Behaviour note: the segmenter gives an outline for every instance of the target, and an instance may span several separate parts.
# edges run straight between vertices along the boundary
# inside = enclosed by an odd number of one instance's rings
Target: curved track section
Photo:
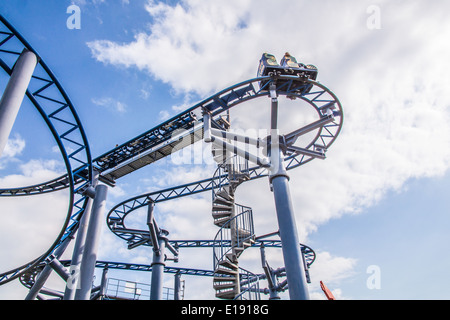
[[[39,58],[38,64],[34,72],[26,94],[31,103],[36,107],[52,134],[59,148],[67,171],[66,175],[45,183],[38,185],[0,190],[0,195],[14,196],[35,194],[69,188],[70,192],[68,210],[66,219],[57,238],[48,250],[40,256],[29,263],[4,273],[0,274],[0,285],[17,278],[27,270],[37,265],[52,253],[64,240],[75,232],[86,205],[86,198],[82,193],[92,182],[92,160],[88,142],[85,133],[75,109],[61,85],[43,60]],[[14,29],[4,17],[0,15],[0,65],[7,74],[11,75],[15,62],[23,50],[28,50],[39,56],[26,40]]]
[[[107,261],[96,261],[95,268],[135,271],[152,272],[152,266],[147,264],[138,264]],[[216,273],[212,270],[210,270],[191,268],[184,268],[165,266],[164,269],[164,273],[173,274],[186,275],[191,276],[214,277]],[[22,285],[29,289],[31,289],[40,273],[46,265],[45,263],[40,263],[33,268],[28,270],[20,275],[20,281]],[[213,247],[217,244],[210,240],[201,240],[189,241],[180,240],[176,241],[168,241],[174,246],[181,248],[204,247]],[[315,261],[315,254],[313,250],[307,246],[301,245],[303,251],[306,259],[306,263],[308,267]],[[256,240],[255,246],[274,247],[281,248],[281,242],[278,240]],[[55,299],[63,299],[63,293],[45,287],[41,292],[41,294],[48,295]],[[60,261],[61,265],[67,268],[71,263],[70,259]],[[255,276],[260,280],[267,278],[265,274],[259,274]],[[242,279],[246,280],[249,274],[241,273]]]
[[[174,119],[184,118],[185,116],[194,112],[206,109],[216,118],[230,109],[244,102],[260,97],[268,97],[270,93],[268,89],[271,83],[282,81],[282,85],[277,86],[277,94],[287,96],[291,99],[296,99],[307,102],[317,113],[319,121],[328,117],[327,110],[333,109],[333,119],[315,128],[317,132],[313,138],[297,152],[293,152],[284,159],[287,171],[307,163],[317,157],[317,148],[325,152],[332,144],[340,132],[343,121],[342,107],[338,99],[329,89],[317,82],[306,79],[304,88],[293,85],[300,79],[296,76],[279,76],[271,77],[267,76],[248,80],[228,88],[208,98],[163,124],[165,126],[174,123]],[[124,227],[124,220],[127,215],[136,210],[150,204],[211,190],[220,183],[227,184],[227,175],[219,176],[155,192],[145,194],[123,201],[110,210],[107,216],[107,223],[112,232],[128,242],[143,239],[138,239]],[[255,179],[267,176],[267,169],[259,165],[248,169],[249,180]],[[185,132],[200,132],[193,122],[184,128]],[[126,150],[125,146],[130,144],[137,145],[138,138],[115,149],[113,154],[117,154],[118,150]],[[195,143],[194,139],[180,139],[172,137],[177,142],[187,140],[191,143]],[[264,80],[265,85],[258,89],[255,87]],[[306,126],[302,128],[305,132],[313,128]],[[212,126],[221,127],[214,120]],[[131,152],[127,160],[132,158]],[[203,129],[200,133],[203,137]],[[141,137],[148,135],[144,133]]]
[[[286,148],[284,161],[287,170],[295,168],[317,158],[324,159],[326,150],[330,147],[340,132],[343,120],[342,108],[336,96],[324,86],[314,81],[296,76],[270,76],[249,80],[229,88],[203,101],[185,112],[191,114],[198,108],[209,115],[209,119],[192,131],[197,134],[202,127],[202,135],[209,133],[209,126],[217,128],[223,134],[223,138],[228,139],[227,134],[229,123],[220,124],[220,115],[239,104],[260,97],[284,95],[293,100],[299,99],[313,108],[318,116],[316,120],[283,136]],[[252,225],[251,208],[246,208],[241,214],[230,207],[235,207],[234,202],[224,209],[225,204],[230,203],[230,198],[215,199],[216,192],[222,192],[226,189],[233,193],[237,179],[230,177],[230,172],[241,171],[227,165],[227,173],[215,174],[212,178],[173,188],[147,194],[124,201],[112,209],[107,216],[107,224],[112,232],[127,242],[130,249],[140,245],[153,245],[149,231],[128,229],[125,224],[125,218],[132,212],[139,208],[160,202],[213,189],[213,208],[218,207],[217,212],[213,211],[214,223],[221,227],[214,241],[214,265],[215,271],[214,286],[218,298],[234,299],[243,287],[241,283],[230,279],[239,279],[238,274],[237,258],[246,247],[253,246],[255,237]],[[257,158],[253,158],[256,166],[249,169],[246,164],[245,179],[240,179],[238,184],[268,175],[267,166]],[[217,149],[220,144],[211,149],[215,160],[220,163],[225,161],[225,149]],[[301,146],[295,145],[298,138],[310,133],[308,142],[303,141]],[[231,149],[238,153],[236,147],[224,143],[222,148]],[[240,232],[228,234],[227,229],[231,230],[231,224]],[[248,161],[252,156],[245,152],[241,154]],[[308,253],[302,248],[303,255],[307,261]],[[254,83],[260,83],[260,90],[255,89]],[[260,145],[265,140],[257,140],[256,145]],[[237,214],[230,218],[229,213]],[[182,141],[185,139],[175,139],[175,141]],[[191,144],[197,140],[191,139]]]
[[[21,196],[39,194],[70,188],[70,199],[66,220],[57,238],[48,251],[27,264],[0,275],[0,285],[22,276],[35,274],[45,259],[50,256],[61,243],[75,232],[87,203],[84,191],[92,184],[94,166],[100,175],[99,180],[114,186],[115,180],[171,154],[204,138],[204,126],[203,119],[197,119],[206,113],[210,115],[212,128],[226,131],[229,127],[223,117],[232,108],[242,103],[261,97],[285,96],[293,100],[304,102],[314,109],[317,116],[317,120],[285,136],[289,147],[285,155],[285,169],[290,170],[317,158],[324,158],[326,150],[332,145],[341,130],[343,119],[342,107],[338,99],[329,89],[317,82],[298,75],[273,75],[255,78],[234,85],[204,100],[174,117],[131,140],[92,160],[87,139],[75,110],[67,95],[46,64],[40,59],[26,94],[29,99],[39,112],[50,130],[60,150],[67,170],[67,174],[41,184],[18,188],[0,189],[0,196]],[[112,209],[107,216],[107,223],[112,232],[127,242],[130,248],[139,245],[151,245],[151,238],[147,231],[129,229],[125,225],[124,219],[132,212],[144,206],[213,189],[218,184],[227,185],[227,176],[219,176],[143,195],[124,201]],[[40,57],[25,40],[4,18],[0,15],[0,65],[8,75],[11,75],[16,60],[23,50],[30,50]],[[268,175],[267,166],[258,165],[248,169],[248,180],[257,179]],[[309,141],[299,146],[294,146],[295,140],[306,133],[313,133]],[[302,249],[307,260],[314,261],[315,253],[303,245]],[[211,241],[197,241],[203,246]],[[258,241],[254,240],[251,245],[257,245]],[[216,240],[211,246],[217,246]]]

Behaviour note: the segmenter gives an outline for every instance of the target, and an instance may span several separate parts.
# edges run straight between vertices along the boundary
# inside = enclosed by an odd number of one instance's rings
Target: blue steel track
[[[277,95],[282,95],[298,101],[305,102],[315,110],[319,119],[325,116],[323,111],[332,105],[334,120],[318,128],[314,137],[303,148],[311,151],[318,146],[324,150],[329,148],[340,133],[343,121],[342,107],[337,97],[327,88],[318,82],[307,79],[302,79],[305,86],[298,88],[299,76],[275,75],[250,79],[231,86],[207,98],[183,112],[97,157],[92,158],[87,137],[74,107],[61,85],[40,56],[38,67],[26,95],[31,102],[37,109],[49,128],[61,152],[66,168],[66,174],[53,180],[30,186],[0,189],[0,197],[29,196],[66,189],[70,190],[67,216],[60,233],[48,250],[26,264],[0,274],[0,286],[19,277],[25,286],[31,286],[34,278],[45,262],[65,240],[74,236],[86,207],[87,199],[86,190],[92,185],[94,172],[99,173],[99,180],[113,187],[118,179],[170,155],[174,149],[178,150],[203,139],[203,119],[198,119],[198,114],[206,110],[211,114],[213,127],[221,130],[225,129],[219,118],[233,107],[257,98],[270,96],[269,88],[272,83],[277,83]],[[135,210],[156,203],[212,190],[215,184],[226,183],[226,176],[214,176],[214,177],[146,194],[128,199],[117,205],[109,211],[106,223],[114,234],[128,242],[132,239],[147,245],[145,232],[128,229],[125,225],[124,218]],[[12,61],[26,48],[39,56],[31,46],[7,21],[4,17],[0,15],[0,66],[9,76],[14,66],[7,62]],[[315,157],[305,153],[292,153],[284,158],[286,170],[294,169],[311,161]],[[98,261],[95,266],[122,269],[151,271],[148,266],[136,266],[124,263]],[[205,247],[214,246],[213,240],[172,240],[177,247]],[[165,272],[183,272],[190,274],[212,276],[214,271],[176,268],[167,267]],[[249,168],[249,180],[268,176],[267,169],[260,166]],[[314,261],[315,255],[311,248],[302,245],[302,249],[306,253],[308,266]],[[255,241],[254,246],[261,245],[279,247],[282,243],[273,240]],[[183,132],[184,138],[179,140],[178,133]],[[65,123],[64,130],[59,129],[61,123]]]

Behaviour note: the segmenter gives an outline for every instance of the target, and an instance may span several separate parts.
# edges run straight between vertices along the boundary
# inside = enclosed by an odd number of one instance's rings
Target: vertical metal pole
[[[294,212],[290,195],[290,191],[288,182],[289,178],[283,164],[283,155],[280,143],[280,138],[277,127],[277,115],[278,103],[275,90],[271,87],[272,108],[271,129],[271,144],[269,149],[271,164],[269,177],[274,195],[276,209],[283,254],[288,284],[289,290],[289,295],[291,300],[309,300],[309,294],[306,282],[306,275],[305,275],[303,258],[298,237]]]
[[[180,289],[181,291],[181,275],[180,273],[176,273],[174,277],[175,277],[174,290],[174,300],[181,300]]]
[[[295,217],[291,201],[287,176],[277,176],[272,178],[272,184],[276,208],[283,254],[287,278],[289,289],[289,293],[291,300],[308,300],[309,296],[304,268],[304,264],[297,232]]]
[[[0,156],[2,155],[21,105],[31,78],[38,62],[38,57],[32,52],[26,49],[24,49],[17,61],[14,67],[10,78],[2,97],[0,101]]]
[[[107,279],[108,269],[106,266],[103,270],[102,274],[102,278],[100,288],[100,299],[104,299],[105,296],[107,291]]]
[[[75,244],[73,251],[71,263],[69,270],[70,276],[66,284],[64,296],[63,300],[74,300],[76,291],[76,289],[79,289],[79,281],[81,265],[82,258],[83,252],[85,246],[86,236],[88,228],[88,224],[91,213],[93,199],[89,198],[88,201],[87,206],[80,221],[80,224],[78,228]]]
[[[265,252],[265,248],[262,244],[260,248],[261,256],[262,267],[264,271],[268,281],[269,296],[269,300],[280,300],[280,298],[278,292],[275,287],[276,280],[275,275],[271,270],[267,262]]]
[[[103,214],[106,205],[107,189],[106,185],[98,185],[95,189],[95,196],[87,233],[85,247],[83,253],[80,271],[80,288],[76,290],[75,300],[89,300],[92,287],[92,282],[95,269],[95,264],[97,260],[97,254],[100,237]]]
[[[76,238],[72,256],[71,264],[69,270],[70,276],[67,282],[64,295],[64,300],[74,300],[75,298],[76,290],[79,289],[79,283],[80,271],[83,253],[85,247],[88,228],[91,215],[92,208],[93,202],[93,198],[89,197],[87,201],[86,207],[82,217],[76,234]],[[93,187],[94,189],[97,185],[99,172],[95,171],[94,170]]]
[[[153,250],[153,260],[151,265],[152,269],[151,284],[151,291],[150,300],[162,300],[163,278],[164,269],[165,265],[165,254],[164,256],[166,236],[169,234],[166,230],[160,230],[158,237],[159,250]]]

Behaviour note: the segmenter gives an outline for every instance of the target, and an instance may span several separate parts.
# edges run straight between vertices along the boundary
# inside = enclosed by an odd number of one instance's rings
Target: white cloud
[[[313,276],[325,282],[325,283],[334,284],[339,283],[340,280],[347,278],[353,274],[354,270],[357,260],[352,258],[339,257],[335,256],[328,252],[324,251],[316,251],[316,259],[313,264],[314,268],[311,268],[311,272]]]
[[[2,154],[3,157],[9,157],[11,158],[21,154],[24,149],[26,144],[24,139],[21,138],[20,135],[16,135],[12,138],[8,139]]]
[[[68,189],[46,194],[22,197],[0,197],[0,204],[2,216],[2,223],[0,227],[0,262],[1,268],[0,273],[8,271],[34,260],[47,251],[60,233],[66,218],[69,207],[69,198]],[[0,180],[0,185],[4,187],[25,186],[50,180],[61,175],[60,168],[60,163],[53,161],[47,162],[36,160],[32,160],[19,166],[21,173],[3,176]],[[0,299],[24,299],[27,291],[17,280],[2,287],[0,291]]]
[[[39,160],[35,159],[19,165],[18,168],[21,171],[17,174],[6,175],[0,179],[0,184],[1,188],[7,188],[22,187],[41,183],[49,181],[60,176],[65,173],[65,169],[64,164],[59,161],[53,160]]]
[[[315,280],[310,284],[310,292],[311,298],[316,300],[325,299],[325,295],[320,287],[320,280],[332,291],[334,297],[339,300],[348,299],[352,299],[355,297],[345,297],[340,289],[335,287],[340,283],[341,280],[347,279],[356,274],[354,270],[356,266],[357,260],[352,258],[348,258],[335,256],[328,252],[324,251],[316,251],[316,259],[310,269],[310,277]]]
[[[319,1],[306,5],[302,2],[280,1],[276,7],[289,10],[278,10],[276,19],[268,7],[272,1],[182,1],[175,6],[149,1],[146,7],[152,22],[152,28],[135,36],[134,41],[122,44],[103,39],[88,43],[95,58],[104,63],[138,68],[169,84],[177,91],[205,95],[255,75],[258,60],[262,52],[269,51],[280,57],[284,51],[289,51],[302,61],[319,65],[319,78],[337,94],[344,106],[345,114],[344,130],[324,161],[315,161],[291,172],[291,191],[296,210],[299,231],[303,242],[323,224],[346,213],[356,213],[380,200],[388,191],[401,190],[408,179],[439,176],[447,171],[450,159],[447,146],[450,141],[448,94],[449,80],[447,76],[450,28],[445,15],[445,2],[432,6],[422,2],[410,2],[407,7],[389,1],[379,1],[382,20],[381,30],[367,30],[366,23],[368,3]],[[205,219],[210,208],[209,195],[199,200],[186,198],[182,201],[166,202],[157,208],[165,216],[164,222],[173,236],[208,237],[215,233],[211,220]],[[240,186],[237,203],[253,206],[258,233],[271,232],[277,229],[271,193],[266,179]],[[343,297],[336,281],[352,275],[355,259],[334,256],[330,253],[318,251],[318,258],[311,270],[314,281],[324,280],[338,297]],[[39,182],[46,177],[54,178],[59,171],[56,164],[34,161],[25,165],[21,175],[7,176],[0,180],[1,186],[25,185],[32,181]],[[208,173],[199,167],[189,170],[176,165],[172,171],[163,173],[169,186],[198,179]],[[121,259],[136,255],[113,242],[114,235],[105,229],[101,249],[104,253],[115,252]],[[4,208],[34,213],[43,218],[45,205],[38,204],[33,197],[31,201],[15,207],[4,201]],[[94,104],[109,107],[120,113],[126,111],[126,105],[110,98],[93,99]],[[198,259],[193,254],[181,257],[198,267],[211,256],[209,252]],[[13,156],[23,149],[19,138],[8,152]],[[63,196],[44,200],[53,201],[64,213]],[[268,123],[252,114],[252,120],[264,127]],[[123,189],[117,189],[111,196],[123,196]],[[42,239],[33,231],[40,245],[50,239]],[[141,251],[134,261],[145,262]],[[298,12],[308,12],[298,21]],[[210,289],[210,278],[202,279]],[[36,222],[31,221],[26,227],[34,227]],[[319,298],[319,290],[312,293]],[[251,113],[241,112],[243,117]]]
[[[127,110],[127,105],[122,102],[121,102],[109,97],[105,97],[103,98],[94,98],[90,101],[96,105],[104,107],[109,110],[120,113],[125,113]]]
[[[21,155],[24,149],[25,149],[26,144],[25,140],[18,134],[13,137],[8,139],[0,158],[0,169],[3,169],[10,162],[18,161],[17,160],[17,156]]]
[[[244,56],[239,54],[246,50],[245,46],[250,44],[240,42],[242,32],[250,37],[254,36],[251,30],[246,30],[243,16],[237,12],[247,12],[248,1],[241,1],[223,2],[213,1],[206,4],[198,2],[182,2],[173,7],[160,2],[156,4],[149,0],[146,8],[150,15],[157,23],[152,25],[150,32],[137,34],[133,42],[126,44],[120,44],[105,40],[93,41],[88,44],[96,58],[100,61],[129,67],[133,66],[151,73],[161,80],[170,84],[177,90],[198,92],[205,94],[213,89],[219,89],[223,84],[223,78],[240,79],[246,71],[238,67],[243,61],[235,62],[237,68],[230,68],[228,49],[239,50],[235,59],[242,60]],[[251,61],[255,58],[247,56],[244,60]]]
[[[345,213],[356,213],[376,203],[390,191],[401,191],[408,179],[440,176],[446,172],[450,164],[450,132],[449,93],[450,81],[448,76],[450,45],[448,41],[450,29],[445,12],[449,5],[442,1],[432,6],[421,1],[411,1],[406,8],[398,2],[378,1],[381,17],[381,29],[369,30],[366,23],[369,16],[366,10],[372,1],[349,2],[318,1],[306,4],[302,1],[278,1],[275,16],[269,1],[209,1],[187,0],[171,6],[161,2],[149,1],[146,7],[152,23],[148,31],[137,34],[134,40],[128,43],[118,43],[107,40],[92,41],[88,44],[95,58],[103,63],[138,68],[169,84],[177,91],[205,96],[245,79],[255,76],[258,60],[263,51],[273,52],[279,59],[285,51],[289,51],[301,61],[319,66],[319,79],[336,93],[343,105],[345,114],[344,126],[341,135],[329,151],[325,161],[315,161],[291,172],[291,190],[297,213],[297,221],[302,241],[322,224]],[[273,206],[267,183],[261,182],[239,192],[245,200],[255,209],[255,222],[262,231],[275,232]],[[243,111],[239,122],[252,121],[265,128],[268,122],[250,111]],[[171,176],[183,180],[182,173],[176,166]],[[352,264],[347,261],[344,269],[350,271]]]

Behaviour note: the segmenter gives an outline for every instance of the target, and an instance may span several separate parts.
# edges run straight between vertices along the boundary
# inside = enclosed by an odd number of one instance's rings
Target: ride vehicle
[[[264,53],[261,58],[260,61],[257,74],[258,77],[275,76],[284,76],[282,75],[296,76],[295,78],[287,79],[277,79],[277,83],[278,89],[282,89],[284,83],[285,90],[296,91],[303,93],[307,93],[311,89],[312,85],[307,83],[307,79],[316,80],[317,78],[318,70],[314,65],[308,64],[298,63],[295,57],[286,52],[279,64],[274,55],[268,53]],[[266,87],[270,80],[265,79],[260,82],[260,88],[263,90],[270,90]]]

